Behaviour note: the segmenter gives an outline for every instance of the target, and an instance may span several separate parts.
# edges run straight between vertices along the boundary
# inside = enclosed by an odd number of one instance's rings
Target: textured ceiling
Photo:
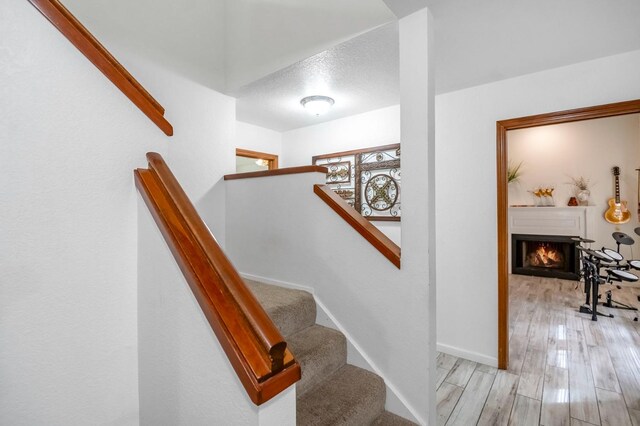
[[[316,2],[293,0],[152,0],[64,0],[65,4],[111,49],[113,44],[160,63],[202,84],[238,98],[238,119],[277,130],[293,129],[398,103],[398,38],[396,25],[378,27],[415,10],[427,3],[434,17],[436,93],[443,93],[628,51],[640,49],[640,0],[327,0]],[[321,118],[305,115],[298,103],[303,96],[320,93],[336,97],[336,104],[331,113]]]
[[[413,13],[424,8],[429,6],[428,0],[384,0],[384,2],[389,9],[393,12],[398,19]]]
[[[288,67],[244,87],[237,92],[237,116],[238,120],[280,131],[284,131],[335,119],[399,103],[398,42],[398,29],[397,22],[392,22]],[[308,114],[299,103],[302,98],[311,95],[326,95],[335,99],[335,104],[328,114],[318,117]]]
[[[226,61],[227,93],[235,95],[238,88],[313,55],[324,51],[340,43],[378,26],[395,20],[395,15],[387,8],[382,0],[332,0],[312,1],[290,0],[225,0],[226,10]]]
[[[439,94],[633,50],[640,49],[640,0],[560,0],[515,1],[511,0],[427,0],[435,25],[435,53],[436,93]],[[281,131],[326,121],[398,103],[398,44],[397,27],[393,24],[361,36],[328,51],[293,65],[246,86],[238,92],[238,119]],[[298,104],[299,99],[310,94],[325,94],[336,97],[336,106],[330,114],[319,118],[306,115]],[[400,15],[403,7],[419,4],[417,0],[404,4],[402,0],[385,0]]]
[[[156,62],[208,87],[233,96],[238,88],[379,26],[394,20],[395,16],[381,0],[324,0],[316,2],[297,0],[63,0],[65,5],[116,55],[123,49]]]

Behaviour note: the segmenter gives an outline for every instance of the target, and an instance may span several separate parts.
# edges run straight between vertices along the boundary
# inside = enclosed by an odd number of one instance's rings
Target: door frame
[[[507,131],[526,128],[565,123],[630,114],[640,113],[640,100],[627,101],[569,110],[555,112],[497,121],[497,236],[498,270],[498,368],[507,370],[509,359],[509,339],[508,335],[509,323],[508,260],[508,187],[507,177],[508,159]]]
[[[246,149],[236,148],[236,156],[240,156],[249,158],[262,159],[268,161],[268,170],[273,170],[278,169],[278,155],[249,150]]]

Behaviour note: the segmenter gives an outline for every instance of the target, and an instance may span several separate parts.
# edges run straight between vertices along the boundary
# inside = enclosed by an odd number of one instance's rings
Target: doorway
[[[498,280],[498,368],[507,370],[509,363],[509,272],[508,249],[509,245],[508,220],[508,158],[507,131],[513,130],[564,123],[630,114],[640,113],[640,100],[629,101],[584,108],[556,112],[512,119],[497,122],[497,218]]]

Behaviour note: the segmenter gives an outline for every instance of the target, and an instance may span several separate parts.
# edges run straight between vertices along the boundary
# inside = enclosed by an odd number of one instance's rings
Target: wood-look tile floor
[[[634,322],[635,312],[598,306],[600,311],[614,314],[614,318],[599,317],[597,322],[593,322],[590,315],[578,313],[578,308],[584,301],[583,284],[578,285],[575,281],[513,275],[510,279],[510,367],[504,371],[442,353],[437,357],[437,395],[438,425],[537,425],[554,426],[558,425],[581,426],[585,425],[640,426],[640,323]],[[614,299],[639,307],[640,286],[614,290]],[[605,285],[601,290],[612,287]]]

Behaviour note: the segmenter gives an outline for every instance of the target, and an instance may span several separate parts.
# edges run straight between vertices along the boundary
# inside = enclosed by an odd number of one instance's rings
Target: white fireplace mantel
[[[568,207],[509,207],[508,214],[509,233],[508,242],[509,247],[508,256],[510,266],[512,257],[511,244],[512,234],[551,235],[578,236],[595,240],[596,233],[597,213],[595,206],[580,206]]]
[[[585,238],[595,239],[596,233],[597,213],[594,206],[580,206],[570,207],[509,207],[509,234],[529,234],[554,235],[579,236]]]

